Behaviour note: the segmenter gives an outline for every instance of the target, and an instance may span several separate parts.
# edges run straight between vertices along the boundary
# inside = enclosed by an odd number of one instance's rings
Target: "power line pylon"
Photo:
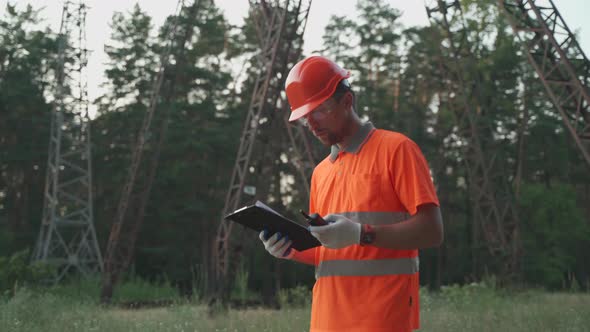
[[[73,268],[86,277],[102,271],[102,259],[96,236],[93,219],[91,148],[90,121],[88,111],[88,101],[86,75],[86,70],[88,51],[86,47],[85,22],[87,8],[83,1],[66,1],[63,7],[61,23],[58,39],[58,58],[54,91],[54,106],[51,116],[51,124],[42,223],[32,260],[44,262],[54,265],[57,269],[54,282],[61,281]]]
[[[432,24],[440,27],[445,35],[446,45],[442,45],[445,72],[448,76],[449,96],[447,101],[455,116],[456,133],[465,149],[465,162],[469,192],[472,205],[475,226],[479,227],[490,253],[501,266],[504,278],[511,279],[517,276],[519,270],[520,256],[519,223],[512,190],[503,171],[502,160],[498,160],[493,138],[494,128],[480,118],[486,106],[481,104],[480,78],[476,66],[476,56],[471,52],[461,6],[459,1],[430,0],[426,2],[426,9]],[[476,77],[467,77],[473,73]]]
[[[187,1],[179,0],[175,12],[176,14],[167,34],[168,45],[161,56],[161,63],[152,87],[149,106],[138,134],[138,139],[133,151],[129,172],[119,202],[115,218],[108,241],[102,281],[101,298],[102,303],[109,303],[112,297],[114,286],[118,283],[120,275],[127,269],[133,257],[139,232],[143,222],[146,208],[159,161],[159,157],[169,122],[170,103],[174,98],[174,89],[180,79],[180,75],[178,70],[169,86],[166,98],[167,102],[161,115],[158,126],[153,126],[156,109],[161,103],[161,91],[165,72],[170,62],[171,55],[175,55],[175,64],[179,69],[185,62],[185,51],[186,43],[190,41],[194,33],[194,25],[199,5],[206,0]],[[153,152],[147,156],[145,164],[146,171],[143,178],[139,178],[139,171],[142,167],[143,153],[148,142],[154,147]],[[184,9],[188,12],[188,18],[179,39],[177,33],[181,15]]]
[[[237,261],[237,257],[230,257],[230,239],[233,223],[222,218],[243,204],[243,194],[247,178],[252,178],[255,171],[252,160],[253,150],[259,132],[270,135],[270,130],[277,127],[277,112],[281,128],[289,133],[289,138],[295,154],[294,163],[298,164],[303,181],[307,184],[315,163],[304,130],[301,126],[290,127],[284,117],[287,103],[281,93],[290,66],[300,58],[303,36],[312,0],[291,0],[259,1],[251,0],[250,5],[260,45],[260,51],[257,58],[260,70],[254,84],[254,88],[246,117],[238,151],[213,250],[214,256],[214,283],[215,300],[224,303],[228,300],[231,272],[229,267],[230,259]],[[264,196],[259,192],[250,191],[251,196]]]
[[[525,52],[529,61],[534,68],[565,125],[571,134],[585,161],[590,167],[590,63],[577,41],[551,0],[500,0],[499,3],[508,17],[511,25],[515,32],[525,44]]]

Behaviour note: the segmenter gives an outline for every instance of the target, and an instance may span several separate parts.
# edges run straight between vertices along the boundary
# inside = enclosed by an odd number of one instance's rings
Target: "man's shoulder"
[[[315,169],[320,169],[324,168],[328,166],[332,163],[330,159],[330,155],[328,155],[321,161],[316,165]]]
[[[400,144],[407,141],[411,141],[411,139],[405,135],[401,133],[389,130],[383,129],[376,129],[374,133],[374,137],[375,141],[378,141],[380,145],[382,144],[386,144],[392,147],[398,146]]]

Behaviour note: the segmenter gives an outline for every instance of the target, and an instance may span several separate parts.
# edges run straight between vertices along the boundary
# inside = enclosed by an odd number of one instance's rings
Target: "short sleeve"
[[[416,143],[407,138],[397,146],[392,158],[389,171],[393,182],[394,188],[401,202],[406,208],[409,213],[413,216],[417,211],[417,207],[423,204],[433,203],[439,206],[439,201],[432,181],[429,167],[425,158]]]

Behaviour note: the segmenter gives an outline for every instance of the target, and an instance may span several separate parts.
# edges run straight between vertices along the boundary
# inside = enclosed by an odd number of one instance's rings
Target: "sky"
[[[87,46],[92,52],[89,58],[88,67],[88,87],[89,99],[93,100],[101,94],[99,86],[104,80],[104,68],[103,64],[108,60],[103,49],[110,36],[110,29],[108,25],[115,11],[127,12],[131,10],[135,3],[139,3],[140,7],[152,17],[152,22],[156,27],[160,26],[168,15],[173,14],[176,8],[177,0],[85,0],[90,7],[87,14]],[[304,37],[304,54],[309,54],[313,51],[321,48],[324,28],[332,15],[354,17],[356,0],[314,0],[311,7]],[[578,41],[587,56],[590,56],[590,21],[587,17],[590,10],[590,2],[586,0],[552,0],[566,22],[570,30],[578,34]],[[7,2],[18,5],[18,9],[30,4],[36,9],[44,8],[39,15],[46,20],[44,25],[49,25],[55,32],[59,30],[63,0],[0,0],[0,16],[4,16]],[[423,0],[385,0],[393,7],[401,11],[402,15],[400,19],[402,25],[406,27],[415,26],[424,26],[429,24],[425,9]],[[249,5],[248,0],[215,0],[216,5],[222,10],[227,20],[233,25],[241,25]]]

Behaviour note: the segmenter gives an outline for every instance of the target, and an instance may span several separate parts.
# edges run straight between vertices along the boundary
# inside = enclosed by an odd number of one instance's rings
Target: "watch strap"
[[[376,236],[376,235],[374,227],[368,224],[362,224],[361,227],[360,239],[359,244],[362,246],[366,245],[370,245],[374,243]]]

